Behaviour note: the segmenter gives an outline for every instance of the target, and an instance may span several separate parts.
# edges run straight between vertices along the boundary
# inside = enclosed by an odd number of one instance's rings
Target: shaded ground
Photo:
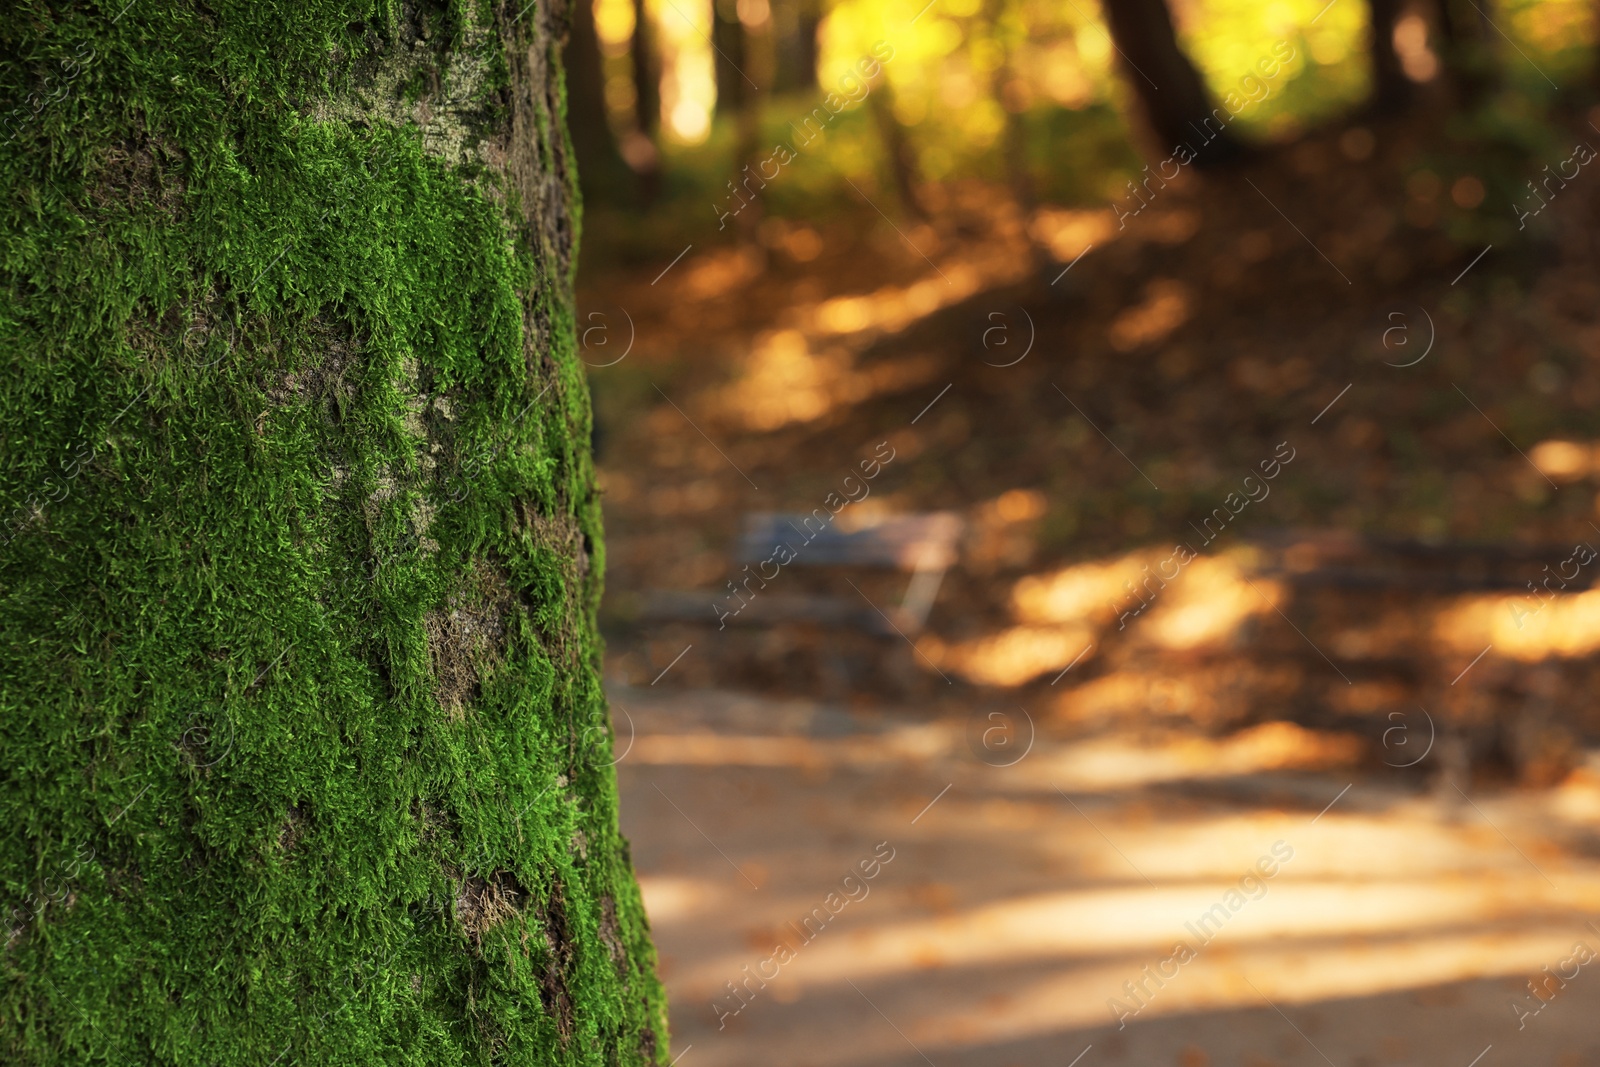
[[[608,535],[608,673],[641,733],[621,769],[625,810],[673,997],[675,1047],[718,1062],[923,1062],[906,1038],[937,1064],[1069,1062],[1082,1048],[1125,1062],[1279,1064],[1334,1063],[1458,1062],[1583,1063],[1600,1061],[1579,1030],[1581,978],[1522,1031],[1509,1004],[1528,976],[1565,959],[1594,911],[1593,682],[1600,613],[1578,542],[1600,543],[1596,527],[1596,190],[1574,181],[1527,235],[1443,233],[1465,225],[1416,135],[1360,161],[1362,139],[1327,134],[1234,173],[1172,183],[1122,229],[1110,208],[1017,210],[1003,191],[974,185],[951,190],[931,226],[897,226],[871,208],[815,225],[769,220],[759,247],[699,247],[633,272],[588,276],[580,297],[596,394]],[[883,441],[894,456],[840,523],[891,513],[956,510],[968,531],[923,633],[880,635],[817,624],[717,627],[742,567],[732,551],[745,513],[817,508]],[[885,839],[905,848],[875,888],[719,1034],[709,998],[772,952],[771,930],[802,915],[845,867]],[[1119,1035],[1106,1003],[1277,839],[1295,844],[1297,861]],[[827,595],[892,606],[906,575],[789,567],[757,596]],[[1181,542],[1196,553],[1169,582],[1146,583]],[[1029,731],[1038,741],[1014,768],[994,767]]]

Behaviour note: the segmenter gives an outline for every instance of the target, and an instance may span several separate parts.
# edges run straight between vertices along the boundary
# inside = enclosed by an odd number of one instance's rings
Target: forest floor
[[[608,676],[615,700],[623,807],[673,1003],[674,1048],[699,1062],[1010,1064],[1092,1063],[1471,1063],[1600,1064],[1600,1043],[1579,1030],[1589,983],[1578,977],[1518,1029],[1527,976],[1565,968],[1577,941],[1598,946],[1600,773],[1592,764],[1600,592],[1591,593],[1600,470],[1600,185],[1580,177],[1516,240],[1467,245],[1445,238],[1454,189],[1420,164],[1436,149],[1423,126],[1381,135],[1318,134],[1230,172],[1176,180],[1121,226],[1111,206],[1019,208],[1004,188],[948,187],[925,225],[860,208],[809,222],[767,219],[741,244],[699,244],[643,266],[586,265],[579,296],[606,507]],[[826,508],[892,451],[839,526],[866,527],[888,515],[954,511],[966,530],[923,630],[879,632],[771,617],[801,593],[888,609],[906,590],[907,574],[796,565],[746,589],[735,545],[747,514]],[[873,886],[720,1031],[712,1001],[753,967],[881,841],[897,852]],[[1296,856],[1161,988],[1140,977],[1279,840]],[[1107,1001],[1143,979],[1148,1007],[1119,1031]]]

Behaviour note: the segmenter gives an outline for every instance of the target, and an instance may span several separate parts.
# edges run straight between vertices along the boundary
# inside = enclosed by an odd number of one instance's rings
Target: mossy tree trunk
[[[559,63],[567,13],[559,1],[394,5],[326,0],[167,2],[29,4],[0,21],[0,166],[5,194],[0,253],[0,729],[7,777],[0,795],[0,887],[6,911],[0,1061],[18,1064],[633,1064],[666,1062],[664,1000],[625,841],[620,837],[595,615],[604,557],[570,294],[576,219]]]

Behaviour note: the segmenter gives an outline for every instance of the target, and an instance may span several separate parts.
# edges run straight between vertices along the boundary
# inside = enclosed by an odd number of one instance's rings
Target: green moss
[[[572,341],[568,209],[531,200],[507,159],[526,151],[572,203],[555,89],[512,84],[529,48],[556,77],[559,45],[542,34],[549,15],[459,4],[423,10],[356,3],[218,3],[194,7],[122,1],[96,9],[28,7],[0,27],[10,63],[0,74],[5,221],[0,226],[0,506],[0,729],[7,754],[0,859],[7,921],[0,1056],[12,1063],[665,1063],[665,1010],[639,896],[619,832],[595,619],[604,557],[588,442],[589,400]],[[513,120],[537,133],[531,147],[509,142]]]

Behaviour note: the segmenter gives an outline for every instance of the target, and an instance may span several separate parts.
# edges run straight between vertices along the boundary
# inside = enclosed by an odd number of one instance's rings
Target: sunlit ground
[[[1492,1043],[1502,1063],[1592,1064],[1600,1047],[1591,1025],[1600,990],[1585,967],[1537,1012],[1526,982],[1571,958],[1575,943],[1600,946],[1591,918],[1600,906],[1600,864],[1569,847],[1600,809],[1600,778],[1584,777],[1551,794],[1479,796],[1421,792],[1342,755],[1338,738],[1275,736],[1292,727],[1268,727],[1216,744],[1131,738],[1080,745],[1041,739],[1012,767],[988,766],[973,759],[963,718],[889,708],[855,714],[814,702],[614,689],[638,733],[620,768],[623,809],[672,1000],[674,1048],[705,1064],[1005,1064],[1066,1063],[1091,1044],[1093,1062],[1200,1064],[1466,1063]],[[1180,940],[1197,953],[1159,985],[1143,973],[1171,957]],[[1119,1030],[1108,1000],[1138,1008],[1123,983],[1144,982],[1144,1007]],[[894,857],[868,882],[843,881],[874,850]],[[838,914],[799,926],[833,891]],[[726,987],[764,969],[740,1000]],[[1294,764],[1322,759],[1335,765],[1297,773]],[[1263,878],[1259,860],[1288,856]],[[794,957],[775,967],[780,945]]]

